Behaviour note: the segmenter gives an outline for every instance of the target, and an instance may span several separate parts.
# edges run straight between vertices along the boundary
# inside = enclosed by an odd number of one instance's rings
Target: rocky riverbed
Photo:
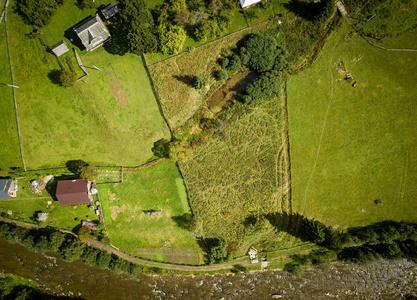
[[[338,264],[333,264],[328,271],[323,272],[315,269],[307,269],[302,277],[297,277],[282,270],[253,272],[249,274],[234,275],[174,276],[152,276],[142,275],[137,278],[133,278],[127,275],[117,275],[107,270],[87,266],[79,261],[72,263],[63,262],[56,254],[47,254],[31,252],[19,245],[7,243],[4,239],[0,238],[0,272],[14,274],[37,281],[43,290],[49,293],[77,297],[85,299],[275,299],[406,299],[406,296],[417,296],[417,265],[406,260],[394,261],[383,261],[363,266]]]

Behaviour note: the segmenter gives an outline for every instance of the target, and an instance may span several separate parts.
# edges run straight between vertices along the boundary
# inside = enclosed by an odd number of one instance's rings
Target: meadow
[[[126,253],[153,260],[187,264],[201,264],[203,258],[201,249],[196,238],[187,227],[187,217],[191,214],[183,181],[175,163],[169,160],[163,160],[151,167],[133,171],[124,171],[124,184],[114,184],[98,185],[99,192],[103,207],[103,212],[110,241],[115,246]],[[146,211],[159,211],[159,215],[145,215]]]
[[[147,161],[153,157],[151,149],[154,142],[162,138],[169,138],[170,134],[161,115],[145,68],[140,57],[130,54],[119,56],[110,54],[102,47],[80,56],[90,75],[70,88],[64,88],[57,83],[57,72],[60,68],[54,55],[50,54],[38,39],[31,37],[32,27],[25,24],[21,18],[9,9],[9,29],[16,84],[20,86],[17,95],[24,155],[28,169],[65,165],[66,161],[81,159],[91,164],[136,166]],[[79,10],[73,2],[67,1],[56,13],[47,27],[43,28],[44,39],[48,45],[53,45],[63,39],[70,45],[70,41],[64,38],[64,32],[93,12],[89,10]],[[13,155],[6,156],[7,147],[2,147],[2,155],[6,166],[15,166]],[[4,126],[9,123],[2,119]],[[13,109],[7,113],[13,114]],[[96,70],[93,65],[101,70]]]
[[[406,221],[417,221],[416,208],[417,150],[417,126],[415,101],[417,94],[415,87],[416,53],[383,51],[368,44],[344,24],[341,29],[333,33],[317,59],[309,69],[289,78],[288,88],[289,129],[291,149],[291,167],[294,210],[309,218],[313,218],[336,228],[365,225],[385,220]],[[397,48],[408,47],[417,48],[415,39],[405,42],[403,38],[391,39],[389,44]],[[357,83],[355,88],[346,79],[346,73],[350,73]],[[343,60],[344,70],[335,66]],[[374,200],[381,200],[382,204],[376,205]]]
[[[160,63],[149,68],[150,72],[155,84],[161,103],[164,114],[170,127],[175,128],[185,124],[188,119],[192,117],[203,104],[207,97],[217,89],[221,84],[215,78],[215,71],[220,68],[217,60],[222,53],[228,53],[244,35],[251,31],[244,31],[242,32],[197,49],[193,51]],[[192,81],[194,77],[203,73],[208,79],[206,88],[197,91],[192,85]]]
[[[288,160],[285,135],[286,120],[283,116],[284,103],[282,97],[277,95],[262,102],[242,107],[238,103],[224,113],[221,119],[223,124],[220,134],[195,146],[194,151],[194,157],[189,161],[181,164],[187,184],[193,209],[198,221],[198,226],[204,233],[205,238],[223,238],[229,245],[229,251],[236,255],[244,255],[252,244],[260,250],[282,249],[300,242],[281,232],[277,233],[270,220],[281,213],[290,213],[292,209],[289,199],[289,188]]]

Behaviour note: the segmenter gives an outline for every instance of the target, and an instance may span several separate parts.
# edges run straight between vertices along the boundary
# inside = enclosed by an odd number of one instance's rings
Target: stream
[[[38,282],[40,286],[45,292],[57,295],[77,297],[84,299],[240,299],[271,299],[275,298],[284,299],[400,299],[410,295],[417,296],[417,265],[406,260],[392,261],[382,261],[364,266],[352,265],[337,263],[332,265],[328,271],[324,272],[314,269],[307,269],[302,277],[297,277],[281,270],[253,272],[236,276],[232,274],[188,276],[169,275],[163,276],[141,275],[135,278],[125,274],[118,275],[106,270],[88,266],[80,261],[69,263],[60,259],[59,254],[31,252],[19,244],[10,244],[0,237],[0,272],[18,275]]]

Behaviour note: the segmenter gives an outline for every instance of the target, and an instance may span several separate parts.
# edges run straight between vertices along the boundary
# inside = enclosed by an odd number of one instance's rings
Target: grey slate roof
[[[119,11],[117,4],[118,3],[114,3],[110,4],[101,10],[102,13],[105,19],[109,19],[118,13]]]
[[[13,180],[14,179],[8,178],[4,179],[0,179],[0,199],[11,199],[8,193],[10,191],[14,191],[14,187]]]
[[[111,36],[109,32],[97,13],[94,17],[89,18],[78,26],[74,28],[74,30],[82,42],[87,51],[91,51],[100,46],[106,41],[110,40]]]
[[[69,49],[65,42],[64,41],[60,41],[60,42],[54,45],[51,49],[54,54],[58,57],[69,51]]]

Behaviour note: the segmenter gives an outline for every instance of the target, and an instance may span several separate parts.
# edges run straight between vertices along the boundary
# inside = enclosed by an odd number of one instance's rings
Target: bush
[[[18,8],[21,14],[27,19],[30,24],[41,27],[47,25],[50,21],[57,8],[63,3],[63,0],[39,0],[35,1],[31,0],[18,0]]]
[[[87,227],[81,226],[78,231],[77,233],[80,239],[83,240],[84,240],[90,237],[90,231]]]
[[[76,75],[75,73],[68,70],[62,70],[59,77],[60,84],[65,87],[70,87],[75,85],[76,81]]]
[[[240,57],[236,54],[234,54],[231,58],[228,65],[228,69],[234,72],[241,68],[241,62]]]
[[[77,2],[77,6],[81,9],[97,8],[97,4],[93,1],[95,0],[78,0]]]
[[[207,81],[207,77],[202,74],[197,76],[196,76],[193,81],[193,87],[196,89],[201,89],[206,86]]]
[[[79,168],[78,173],[81,178],[92,182],[97,180],[98,176],[98,174],[94,166],[83,166]]]
[[[223,69],[227,68],[227,67],[229,63],[229,58],[227,57],[225,57],[221,59],[220,64]]]
[[[227,79],[228,78],[228,74],[226,70],[221,70],[217,73],[217,77],[216,75],[218,81],[223,81]]]
[[[105,252],[100,252],[97,257],[97,266],[102,269],[104,269],[108,268],[112,258],[111,255]]]
[[[246,92],[250,98],[245,100],[253,101],[257,101],[266,97],[268,97],[279,90],[281,78],[281,73],[277,71],[264,72],[258,79],[257,79],[252,83],[247,85]]]
[[[74,240],[68,243],[62,250],[62,255],[63,259],[69,262],[75,261],[81,257],[83,253],[85,248],[85,244],[80,241]]]
[[[228,256],[227,249],[227,245],[225,241],[224,240],[214,239],[210,239],[212,240],[207,239],[207,241],[209,245],[210,259],[211,257],[212,262],[222,262],[226,260],[227,260]]]
[[[252,69],[257,72],[263,72],[268,71],[272,69],[277,55],[281,53],[281,51],[277,51],[277,44],[274,38],[270,36],[259,34],[253,34],[245,41],[244,46],[249,53],[250,57],[248,62],[248,66]]]
[[[166,139],[161,139],[157,141],[156,141],[153,146],[152,149],[153,154],[158,157],[160,158],[165,157],[169,155],[170,143],[170,141]]]
[[[86,248],[82,256],[82,258],[85,264],[92,266],[97,265],[97,257],[100,252],[99,250],[89,247],[87,248]]]

